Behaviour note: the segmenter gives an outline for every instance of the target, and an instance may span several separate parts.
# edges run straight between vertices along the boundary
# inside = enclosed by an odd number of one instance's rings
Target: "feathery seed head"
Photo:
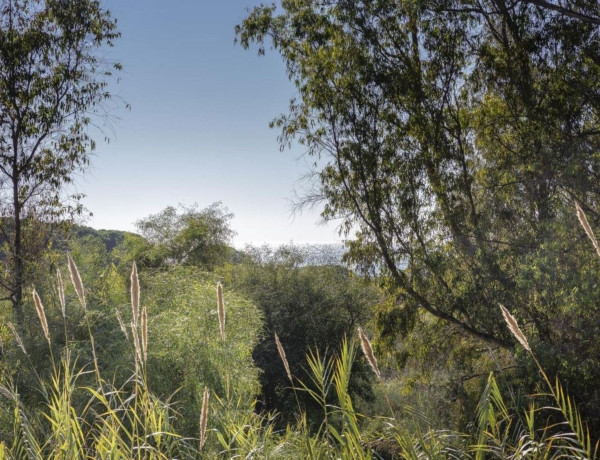
[[[225,342],[225,311],[223,297],[222,287],[221,283],[218,283],[217,287],[218,311],[218,315],[220,331],[221,339]]]
[[[65,299],[64,286],[60,269],[57,269],[57,283],[58,293],[61,310],[62,315],[65,320],[66,318],[66,303]]]
[[[141,338],[142,354],[144,362],[145,364],[147,360],[148,335],[147,316],[147,310],[144,306],[142,310],[141,320],[142,334]]]
[[[7,324],[13,335],[18,345],[21,349],[23,353],[27,355],[27,352],[21,339],[12,322],[8,322]]]
[[[130,290],[131,296],[131,301],[133,321],[137,326],[139,317],[140,309],[139,311],[140,297],[140,290],[138,274],[136,263],[134,262],[132,267],[131,278],[131,286]]]
[[[526,350],[531,353],[532,351],[529,345],[526,337],[519,327],[517,322],[513,315],[502,305],[500,303],[500,307],[504,318],[510,330],[513,335]]]
[[[600,247],[584,212],[578,203],[575,203],[576,210],[577,216],[584,230],[588,236],[592,243],[598,255],[600,256]]]
[[[206,441],[206,432],[208,412],[209,402],[209,388],[205,387],[203,396],[203,400],[201,409],[200,424],[200,449],[202,449]]]
[[[44,335],[50,345],[50,337],[48,325],[43,304],[36,290],[33,289],[32,293],[37,314],[38,314]]]
[[[377,361],[375,357],[369,340],[364,331],[361,327],[357,328],[362,350],[370,366],[378,378],[381,379],[381,373],[379,369]]]
[[[118,309],[116,307],[115,310],[116,315],[120,328],[124,334],[126,338],[127,340],[128,338],[128,333],[121,315]]]
[[[293,384],[293,381],[288,361],[287,360],[285,352],[277,334],[275,333],[274,335],[277,348],[279,354],[284,366],[288,378]]]
[[[70,253],[67,253],[68,264],[71,280],[77,294],[79,300],[81,304],[85,311],[87,311],[84,289],[79,272],[75,263]]]

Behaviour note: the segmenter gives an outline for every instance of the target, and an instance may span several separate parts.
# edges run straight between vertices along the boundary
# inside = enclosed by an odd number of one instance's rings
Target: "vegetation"
[[[585,413],[600,431],[600,403],[595,383],[600,377],[598,335],[587,326],[598,319],[597,261],[586,247],[572,211],[576,202],[598,222],[598,162],[600,107],[600,45],[598,2],[480,1],[402,1],[390,0],[284,1],[279,5],[256,6],[237,29],[239,42],[246,48],[257,42],[261,54],[270,44],[284,59],[290,79],[295,82],[299,96],[290,102],[290,110],[272,123],[281,129],[282,146],[297,139],[322,167],[315,172],[316,191],[305,200],[325,203],[324,218],[340,218],[348,239],[347,260],[378,281],[393,299],[376,313],[380,349],[393,355],[416,326],[422,329],[422,348],[429,348],[431,335],[452,338],[440,351],[449,361],[459,345],[475,337],[481,360],[490,347],[510,350],[515,344],[503,326],[497,305],[504,304],[521,317],[545,366],[560,377],[586,406]]]
[[[93,110],[111,97],[106,88],[108,79],[119,64],[109,67],[98,55],[98,48],[111,44],[118,36],[115,20],[94,0],[59,1],[1,0],[0,6],[0,105],[2,112],[0,119],[0,232],[2,259],[5,267],[0,282],[6,300],[11,302],[21,328],[24,320],[22,304],[23,289],[33,281],[34,262],[48,246],[51,224],[82,212],[78,195],[65,196],[65,185],[71,182],[74,173],[88,165],[90,151],[94,149],[94,141],[86,134]]]
[[[105,99],[108,73],[94,53],[117,37],[114,19],[94,0],[0,0],[0,176],[1,202],[8,203],[1,216],[4,270],[0,284],[7,297],[0,311],[0,459],[198,459],[202,458],[413,459],[433,458],[500,459],[598,458],[600,434],[599,244],[593,232],[598,223],[600,122],[600,9],[598,2],[381,0],[282,0],[281,5],[255,7],[236,31],[242,46],[271,44],[283,57],[300,96],[274,124],[282,129],[282,143],[298,138],[316,158],[318,192],[306,200],[325,202],[324,218],[341,217],[348,240],[344,266],[327,248],[232,248],[231,214],[220,202],[203,209],[170,207],[137,222],[138,234],[65,225],[59,232],[50,225],[81,208],[62,196],[73,172],[85,166],[93,143],[86,133],[89,113]],[[32,283],[31,295],[22,296],[24,283]]]

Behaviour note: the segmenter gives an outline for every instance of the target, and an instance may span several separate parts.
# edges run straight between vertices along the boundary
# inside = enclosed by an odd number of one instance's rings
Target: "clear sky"
[[[290,201],[304,185],[300,180],[308,168],[300,147],[280,152],[277,140],[278,130],[267,127],[270,120],[287,110],[289,100],[294,94],[294,88],[287,78],[283,61],[274,51],[258,58],[256,49],[246,51],[234,43],[234,28],[245,16],[246,10],[260,2],[252,0],[104,0],[103,4],[117,17],[122,37],[112,49],[102,51],[111,59],[121,62],[124,69],[112,92],[132,106],[130,111],[119,106],[112,111],[112,128],[104,129],[111,142],[105,143],[100,135],[90,171],[77,181],[77,191],[87,194],[83,204],[94,214],[87,224],[93,227],[134,231],[134,221],[172,205],[197,203],[201,208],[220,200],[235,215],[232,225],[238,234],[234,242],[238,247],[247,242],[340,242],[335,224],[320,225],[319,210],[306,210],[300,215],[292,216]]]

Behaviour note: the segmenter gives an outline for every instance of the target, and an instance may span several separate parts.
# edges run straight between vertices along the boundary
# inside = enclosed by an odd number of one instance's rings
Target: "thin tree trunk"
[[[21,213],[21,205],[19,197],[19,180],[17,154],[17,149],[14,150],[15,159],[13,165],[13,197],[14,219],[14,283],[12,296],[13,302],[13,308],[15,313],[18,326],[22,329],[24,325],[24,317],[22,301],[23,293],[23,282],[24,268],[22,248]]]

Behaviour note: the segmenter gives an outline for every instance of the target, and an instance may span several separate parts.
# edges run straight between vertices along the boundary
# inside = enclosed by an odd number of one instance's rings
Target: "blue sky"
[[[306,210],[300,215],[292,216],[290,201],[304,186],[300,179],[308,170],[308,160],[303,158],[299,147],[280,152],[276,130],[269,129],[268,124],[275,116],[286,111],[290,97],[294,95],[294,86],[287,80],[284,63],[274,51],[258,58],[256,49],[246,51],[234,43],[234,26],[244,18],[247,9],[260,2],[249,0],[200,1],[183,0],[104,0],[103,4],[117,17],[122,37],[113,48],[101,51],[110,59],[121,62],[124,68],[118,85],[112,87],[113,93],[132,107],[126,111],[120,103],[111,111],[112,127],[102,128],[111,141],[105,144],[100,135],[90,171],[78,180],[77,190],[87,195],[83,204],[95,215],[86,223],[96,228],[134,230],[134,222],[169,205],[197,203],[202,208],[216,201],[222,201],[235,216],[232,225],[237,232],[235,243],[239,247],[247,242],[340,242],[335,225],[319,225],[318,210]]]

